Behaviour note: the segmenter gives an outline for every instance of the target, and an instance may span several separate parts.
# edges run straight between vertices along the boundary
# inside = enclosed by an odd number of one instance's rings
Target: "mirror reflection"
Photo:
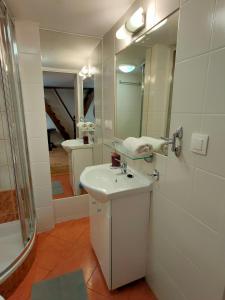
[[[95,113],[94,94],[94,76],[86,78],[83,82],[83,111],[84,121],[87,122],[91,122],[95,123]]]
[[[116,55],[116,73],[117,81],[116,94],[117,98],[116,103],[116,114],[115,127],[116,137],[120,139],[125,139],[128,137],[136,137],[147,136],[155,138],[165,137],[169,137],[172,92],[173,86],[173,79],[176,51],[176,45],[178,21],[178,11],[167,19],[158,24],[148,32],[139,38],[133,43],[125,49]]]
[[[87,193],[80,183],[80,175],[84,168],[94,164],[94,158],[95,112],[94,88],[95,84],[94,68],[89,61],[89,57],[96,47],[100,40],[96,38],[84,37],[46,30],[40,30],[43,74],[44,93],[46,113],[47,129],[52,188],[52,195],[53,199],[62,199]]]

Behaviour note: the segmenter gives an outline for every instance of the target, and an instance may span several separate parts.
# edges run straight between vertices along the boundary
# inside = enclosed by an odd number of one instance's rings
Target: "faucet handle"
[[[156,169],[154,169],[153,173],[149,174],[146,174],[156,179],[156,181],[158,181],[160,177],[160,174],[158,170]]]

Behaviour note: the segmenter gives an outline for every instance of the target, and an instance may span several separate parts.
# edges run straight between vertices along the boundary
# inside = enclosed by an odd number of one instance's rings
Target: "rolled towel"
[[[129,137],[123,141],[123,145],[127,150],[130,153],[134,155],[140,155],[151,154],[153,151],[152,145],[147,142],[146,142],[140,138]]]
[[[86,122],[87,126],[89,130],[95,130],[95,123],[91,122]]]
[[[143,136],[140,138],[143,142],[144,143],[152,145],[153,152],[162,153],[160,154],[165,154],[167,153],[168,145],[166,141],[161,139],[154,138],[145,136]]]
[[[83,122],[79,122],[77,125],[77,127],[81,129],[82,130],[88,130],[88,128],[87,123]]]

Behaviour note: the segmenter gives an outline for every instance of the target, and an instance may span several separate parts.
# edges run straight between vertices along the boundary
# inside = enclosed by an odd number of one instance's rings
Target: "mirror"
[[[85,122],[90,122],[95,123],[95,112],[94,93],[94,75],[91,77],[86,78],[83,82],[83,115]]]
[[[120,52],[116,56],[116,104],[115,129],[116,137],[120,139],[124,139],[128,137],[133,137],[148,136],[156,138],[165,137],[169,137],[171,107],[175,59],[178,22],[178,11],[135,40],[130,46]]]
[[[49,152],[52,187],[52,195],[53,199],[62,199],[85,194],[87,193],[80,183],[80,175],[84,168],[94,164],[95,138],[95,110],[94,87],[101,84],[97,75],[95,76],[93,70],[98,61],[91,61],[91,55],[100,41],[98,38],[75,35],[41,29],[40,32],[44,92],[46,115]],[[91,122],[93,126],[92,128],[78,128],[78,123],[85,125],[80,121]],[[89,138],[88,144],[84,146],[83,135]],[[86,76],[81,76],[81,70],[88,71],[84,75]],[[100,44],[99,49],[102,49]]]

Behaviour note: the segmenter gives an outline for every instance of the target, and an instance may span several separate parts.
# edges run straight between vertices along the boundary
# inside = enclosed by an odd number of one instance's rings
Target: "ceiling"
[[[74,88],[75,77],[76,75],[71,73],[67,73],[49,72],[43,72],[43,76],[44,84],[45,87],[67,87]]]
[[[134,1],[135,0],[83,0],[85,1],[77,0],[5,0],[15,18],[34,21],[40,23],[40,27],[43,28],[78,34],[102,37],[125,12]]]
[[[44,87],[53,87],[70,88],[74,88],[75,84],[76,84],[75,80],[77,75],[72,73],[52,72],[44,71],[43,73]],[[83,87],[86,88],[94,88],[94,82],[93,78],[86,78],[83,82]]]
[[[68,69],[76,71],[80,71],[83,66],[88,64],[88,60],[92,52],[100,41],[99,38],[93,37],[82,36],[71,34],[67,34],[59,32],[47,30],[40,30],[41,55],[42,59],[42,66],[49,68]]]

